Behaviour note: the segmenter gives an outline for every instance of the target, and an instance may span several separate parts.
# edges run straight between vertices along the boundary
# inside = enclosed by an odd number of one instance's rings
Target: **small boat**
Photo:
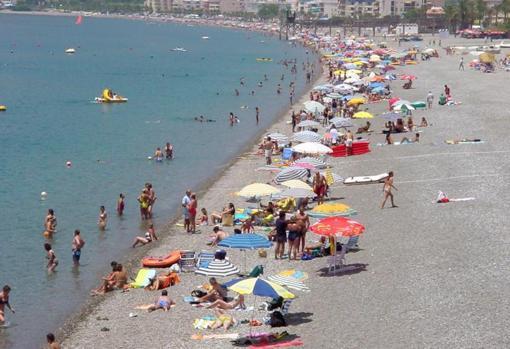
[[[116,94],[110,89],[104,89],[101,97],[97,97],[95,98],[95,102],[100,103],[124,103],[128,101],[128,99],[122,96]]]
[[[6,111],[7,109],[8,108],[4,105],[0,105],[0,111]]]
[[[173,48],[172,51],[183,52],[187,52],[187,50],[181,47],[175,47],[177,48]]]
[[[202,36],[201,38],[204,40],[208,40],[210,38],[207,36]]]
[[[65,53],[68,54],[73,54],[77,51],[73,48],[69,48],[65,50]]]
[[[179,262],[181,255],[180,251],[174,251],[172,252],[166,256],[160,257],[144,257],[142,260],[142,264],[144,267],[151,268],[167,268],[174,264]]]
[[[256,58],[256,61],[259,62],[272,62],[272,58]]]

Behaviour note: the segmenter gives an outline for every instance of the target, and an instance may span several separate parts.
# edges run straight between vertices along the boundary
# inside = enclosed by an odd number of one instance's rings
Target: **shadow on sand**
[[[358,263],[354,263],[352,264],[348,264],[344,265],[341,267],[337,267],[336,272],[330,271],[332,272],[329,272],[329,268],[327,267],[322,268],[318,270],[319,274],[319,276],[324,277],[343,276],[356,274],[361,272],[366,271],[368,264]]]

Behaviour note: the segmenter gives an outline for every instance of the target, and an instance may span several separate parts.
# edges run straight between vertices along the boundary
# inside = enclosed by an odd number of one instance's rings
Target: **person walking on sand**
[[[392,189],[399,190],[393,185],[394,175],[393,171],[388,172],[388,176],[385,180],[383,188],[384,198],[383,203],[382,201],[381,209],[383,209],[388,198],[389,197],[391,201],[392,208],[397,207],[399,207],[394,204],[394,197],[392,193]]]
[[[14,315],[15,311],[10,304],[9,301],[9,296],[11,289],[9,285],[5,285],[2,289],[2,292],[0,292],[0,327],[5,326],[6,322],[5,311],[5,307],[7,307]]]
[[[187,233],[191,232],[190,231],[190,213],[188,208],[191,201],[191,190],[188,189],[183,197],[181,201],[182,211],[184,218],[184,227]]]
[[[106,229],[107,221],[107,214],[104,206],[100,206],[100,211],[98,219],[98,225],[100,230],[104,230]]]
[[[259,121],[259,115],[260,111],[258,105],[255,109],[256,113],[256,122],[258,125]]]
[[[266,165],[271,165],[272,163],[272,155],[273,143],[270,136],[269,138],[269,135],[263,143],[264,154],[265,156],[266,161]]]
[[[74,235],[72,243],[72,257],[74,265],[75,266],[79,266],[80,263],[79,263],[81,255],[81,250],[85,244],[85,242],[81,237],[79,228],[74,231]]]
[[[460,59],[459,66],[458,70],[459,68],[459,72],[460,70],[464,71],[464,60],[462,56]]]
[[[125,203],[124,201],[125,197],[123,193],[120,193],[119,197],[117,201],[117,212],[118,216],[122,216],[125,207]]]
[[[433,104],[434,96],[431,91],[429,91],[426,98],[428,109],[431,109]]]
[[[54,272],[58,264],[58,260],[55,253],[52,249],[52,245],[48,243],[44,243],[44,248],[47,254],[48,263],[47,264],[47,268],[49,273],[50,273]]]

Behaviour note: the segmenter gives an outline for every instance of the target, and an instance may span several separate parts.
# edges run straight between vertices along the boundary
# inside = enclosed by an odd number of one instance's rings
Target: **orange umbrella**
[[[334,216],[332,217],[328,217],[320,220],[311,226],[310,226],[309,230],[319,235],[330,236],[335,236],[348,237],[357,236],[363,233],[365,229],[363,225],[358,222],[344,217],[338,216]]]

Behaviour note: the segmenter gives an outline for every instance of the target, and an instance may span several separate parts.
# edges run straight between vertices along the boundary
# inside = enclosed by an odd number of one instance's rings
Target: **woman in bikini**
[[[246,306],[244,302],[244,296],[240,294],[234,300],[229,302],[225,302],[224,300],[218,299],[212,303],[207,307],[208,309],[213,308],[217,308],[226,310],[233,309],[239,307],[242,309],[246,309]]]
[[[390,171],[387,178],[385,180],[383,188],[384,195],[384,199],[381,206],[381,209],[383,209],[386,202],[388,198],[389,197],[391,201],[392,207],[399,207],[394,204],[394,198],[392,193],[392,189],[398,190],[393,184],[394,175],[393,171]]]
[[[191,196],[191,198],[190,202],[188,205],[188,209],[190,217],[190,225],[192,233],[196,233],[196,225],[197,205],[197,200],[196,195],[194,192]]]
[[[55,253],[52,249],[51,245],[49,243],[45,243],[44,246],[45,249],[47,253],[47,257],[46,257],[48,260],[47,267],[49,273],[54,272],[58,264],[58,260]]]
[[[100,206],[100,212],[98,220],[98,225],[100,230],[104,230],[106,229],[107,221],[107,214],[104,206]]]
[[[11,290],[10,286],[6,285],[5,285],[0,293],[0,326],[4,326],[6,324],[5,315],[5,307],[9,308],[13,314],[15,313],[14,309],[11,306],[9,302],[9,294]]]

